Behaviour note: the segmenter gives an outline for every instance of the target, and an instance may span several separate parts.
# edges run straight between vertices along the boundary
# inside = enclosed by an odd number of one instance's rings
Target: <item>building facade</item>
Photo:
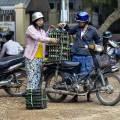
[[[61,13],[60,15],[61,11],[61,0],[48,0],[49,2],[50,7],[49,22],[51,24],[55,24],[59,22],[60,22],[60,17]],[[75,12],[81,9],[82,9],[82,7],[81,0],[69,0],[69,17],[70,15],[69,19],[69,23],[71,23],[75,22],[74,18],[75,14]],[[52,19],[53,18],[55,19]]]
[[[38,11],[44,12],[43,13],[45,17],[45,20],[48,25],[51,24],[55,25],[60,22],[61,12],[61,1],[63,0],[0,0],[0,32],[3,26],[5,29],[5,30],[9,29],[15,31],[15,37],[16,41],[17,41],[24,45],[24,43],[25,33],[26,29],[31,22],[31,17],[33,12]],[[88,11],[91,17],[91,20],[96,27],[98,27],[98,25],[103,23],[107,15],[110,11],[111,10],[115,8],[113,7],[107,6],[105,5],[101,7],[100,7],[97,5],[91,5],[90,1],[89,3],[88,1],[86,4],[84,0],[69,0],[69,21],[68,21],[70,24],[75,22],[75,15],[77,11],[84,10]],[[108,9],[109,7],[109,11]]]
[[[24,43],[25,33],[26,29],[31,22],[31,17],[33,12],[38,11],[42,11],[44,14],[46,19],[47,18],[48,20],[49,5],[48,0],[0,0],[0,31],[5,31],[2,29],[7,28],[9,29],[7,30],[11,30],[15,32],[15,40],[19,42],[24,45]]]

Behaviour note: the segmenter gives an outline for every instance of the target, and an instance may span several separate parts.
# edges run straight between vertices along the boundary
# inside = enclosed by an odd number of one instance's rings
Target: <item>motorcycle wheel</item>
[[[98,90],[96,93],[96,95],[99,101],[104,105],[108,106],[112,106],[116,104],[120,101],[120,79],[119,75],[115,74],[108,74],[104,75],[104,76],[107,88],[107,90]]]
[[[52,73],[48,75],[46,84],[46,88],[53,88],[53,85],[57,82],[62,81],[64,78],[62,73],[58,72],[58,75],[56,79],[55,73]],[[68,95],[63,94],[53,93],[47,93],[47,95],[50,101],[53,102],[60,102],[64,101],[67,96]]]
[[[12,80],[10,86],[11,87],[5,87],[4,90],[11,96],[20,97],[24,95],[25,95],[27,83],[26,77],[26,73],[24,69],[20,69],[16,71],[12,74]]]

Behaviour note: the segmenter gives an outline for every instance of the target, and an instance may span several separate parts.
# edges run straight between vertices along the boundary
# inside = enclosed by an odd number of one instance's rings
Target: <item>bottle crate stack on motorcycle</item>
[[[47,61],[51,61],[49,62],[56,61],[65,61],[63,60],[67,61],[70,60],[70,45],[69,36],[67,32],[62,30],[56,29],[53,30],[49,32],[49,37],[56,38],[60,41],[56,44],[48,44],[47,47],[47,59],[48,57]]]

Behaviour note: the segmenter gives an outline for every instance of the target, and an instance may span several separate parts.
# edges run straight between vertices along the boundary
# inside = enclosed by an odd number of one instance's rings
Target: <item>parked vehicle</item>
[[[112,63],[111,69],[113,72],[118,71],[119,71],[120,66],[119,66],[120,52],[120,47],[118,43],[112,40],[109,40],[108,43],[107,49],[106,53],[110,56],[111,60],[111,65]],[[113,53],[112,54],[112,52],[113,52]]]
[[[107,105],[111,106],[117,104],[120,100],[120,77],[118,74],[112,73],[111,73],[110,67],[106,66],[106,68],[102,68],[100,65],[95,53],[95,51],[91,51],[91,54],[93,58],[94,63],[94,67],[92,71],[89,74],[85,75],[81,75],[83,74],[79,73],[80,67],[81,66],[79,62],[70,62],[64,61],[53,63],[48,63],[44,65],[43,69],[43,73],[44,79],[46,82],[46,89],[48,97],[51,101],[58,102],[60,102],[64,100],[67,96],[68,95],[73,95],[83,96],[88,95],[91,93],[95,92],[98,99],[103,105]]]
[[[15,56],[11,56],[5,57],[0,59],[0,88],[5,90],[10,96],[23,96],[21,95],[25,94],[26,86],[26,74],[24,68],[24,57],[23,59],[22,55],[19,55]]]
[[[109,55],[111,62],[111,70],[114,72],[119,70],[119,66],[120,52],[120,47],[118,43],[119,42],[115,42],[117,41],[111,39],[112,37],[112,33],[109,31],[105,31],[102,36],[103,43],[104,47],[104,51]]]

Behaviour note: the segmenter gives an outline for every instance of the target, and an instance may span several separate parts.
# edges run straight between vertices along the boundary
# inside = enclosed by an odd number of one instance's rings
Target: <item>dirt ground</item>
[[[15,97],[8,97],[8,95],[2,90],[0,90],[0,120],[120,120],[120,103],[119,103],[115,106],[104,106],[99,103],[96,98],[95,95],[92,95],[92,102],[86,102],[86,97],[79,97],[79,101],[76,103],[70,103],[71,96],[69,96],[65,102],[61,103],[52,103],[48,102],[48,107],[45,109],[41,110],[26,110],[25,101],[26,100],[22,97],[17,98]]]

